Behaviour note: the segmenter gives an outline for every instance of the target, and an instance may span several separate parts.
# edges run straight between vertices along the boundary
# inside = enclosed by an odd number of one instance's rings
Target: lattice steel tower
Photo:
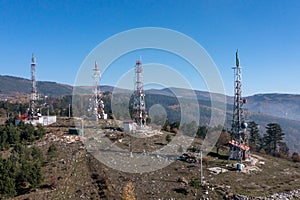
[[[36,102],[38,99],[36,83],[36,64],[34,54],[32,54],[31,65],[31,79],[32,85],[30,101],[30,106],[28,114],[31,119],[36,115]]]
[[[246,99],[242,99],[242,76],[241,69],[238,56],[238,49],[236,52],[236,65],[237,66],[233,67],[234,73],[234,97],[233,116],[231,130],[231,139],[238,143],[235,146],[246,145],[246,136],[245,132],[247,127],[247,123],[245,123],[244,110],[242,105],[246,103]],[[238,148],[238,160],[241,160],[242,158],[241,148]]]
[[[101,77],[100,70],[99,70],[97,62],[95,62],[95,66],[93,70],[95,72],[93,73],[94,85],[93,94],[92,105],[90,105],[90,110],[92,110],[93,117],[94,116],[98,122],[99,117],[101,119],[106,119],[106,115],[107,116],[104,111],[104,104],[101,98],[102,95],[99,86],[99,82]]]
[[[142,72],[143,72],[142,62],[141,60],[137,60],[136,62],[135,69],[135,81],[134,90],[133,109],[133,117],[135,121],[139,127],[145,127],[146,125],[146,112],[145,97],[143,81],[143,76]]]

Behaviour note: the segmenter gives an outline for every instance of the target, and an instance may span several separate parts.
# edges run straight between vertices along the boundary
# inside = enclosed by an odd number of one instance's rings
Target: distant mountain
[[[300,121],[300,95],[290,94],[258,94],[248,97],[247,98],[248,102],[245,106],[247,109],[252,111],[282,118],[285,118]]]
[[[0,75],[0,97],[4,98],[8,98],[8,99],[16,97],[19,95],[23,95],[30,94],[31,90],[31,80],[17,77],[9,76],[4,76]],[[55,82],[43,81],[37,81],[37,91],[39,94],[53,96],[59,96],[68,95],[72,94],[72,86],[71,86],[64,84],[60,84]]]
[[[32,84],[31,80],[18,77],[9,76],[5,75],[0,75],[0,99],[8,99],[17,98],[20,96],[25,95],[29,95],[31,92]],[[44,81],[37,81],[36,86],[37,84],[37,91],[39,95],[45,96],[44,95],[57,97],[62,96],[68,95],[72,95],[73,91],[73,86],[72,86],[65,84],[61,84],[56,82]],[[92,87],[77,87],[77,91],[81,93],[90,93]],[[101,86],[101,91],[106,92],[112,92],[115,88],[111,86]]]
[[[211,101],[212,96],[215,101],[224,102],[224,98],[225,99],[227,104],[231,104],[232,102],[232,97],[224,95],[225,94],[212,93],[205,91],[192,90],[188,89],[180,88],[174,88],[170,87],[172,88],[156,89],[151,89],[146,91],[146,94],[156,94],[168,96],[174,96],[172,97],[178,96],[176,97],[192,98],[197,97],[198,101],[199,100]]]
[[[248,102],[244,106],[244,108],[250,111],[277,117],[300,121],[300,95],[288,94],[259,94],[247,97]],[[162,95],[172,97],[186,98],[188,99],[196,96],[198,100],[205,102],[205,105],[209,106],[211,99],[211,94],[215,100],[224,103],[225,98],[228,105],[228,109],[232,111],[232,103],[233,105],[232,97],[221,94],[211,93],[205,91],[201,91],[179,88],[165,88],[163,89],[154,89],[146,90],[146,95]],[[21,95],[28,95],[31,91],[31,80],[17,77],[0,75],[0,99],[8,99],[15,98]],[[73,91],[73,86],[47,81],[37,81],[37,90],[40,95],[57,96],[71,95]],[[131,93],[132,91],[124,89],[116,88],[112,86],[101,86],[101,92]],[[76,87],[76,91],[79,91],[80,94],[85,93],[91,93],[92,87]]]

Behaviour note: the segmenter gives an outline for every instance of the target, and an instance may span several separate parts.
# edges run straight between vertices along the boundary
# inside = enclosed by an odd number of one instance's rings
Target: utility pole
[[[203,159],[202,154],[202,149],[200,152],[200,183],[202,187],[203,183],[203,164],[202,166],[203,161],[202,163]]]
[[[71,113],[70,108],[71,110],[71,104],[69,104],[69,108],[68,117],[71,118]]]
[[[81,123],[82,136],[84,136],[84,118],[82,116]]]

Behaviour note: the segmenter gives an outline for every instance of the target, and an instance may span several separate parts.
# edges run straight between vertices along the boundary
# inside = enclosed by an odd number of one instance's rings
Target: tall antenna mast
[[[133,112],[134,112],[133,116],[135,121],[139,127],[145,127],[146,125],[146,114],[145,97],[143,81],[143,76],[142,72],[143,72],[142,62],[141,60],[137,60],[136,62],[135,69],[135,78],[134,93],[134,97]]]
[[[93,96],[93,100],[91,108],[94,116],[98,122],[99,117],[101,119],[105,119],[107,118],[107,114],[105,114],[104,109],[104,104],[101,98],[101,92],[99,87],[99,83],[101,76],[99,68],[97,62],[95,62],[95,66],[93,70],[94,71],[93,76],[94,81]]]
[[[38,100],[37,92],[36,81],[36,64],[34,54],[32,54],[31,65],[31,75],[32,87],[30,101],[29,116],[32,120],[33,117],[36,113],[36,100]]]
[[[241,161],[244,156],[242,155],[243,151],[242,146],[245,147],[246,144],[245,133],[247,126],[245,122],[243,104],[247,103],[246,102],[246,99],[242,99],[242,76],[240,64],[238,56],[238,49],[236,52],[236,65],[237,66],[233,67],[234,73],[234,97],[233,116],[231,130],[231,140],[234,144],[232,146],[231,152],[233,152],[235,148],[237,151],[237,155],[235,156],[237,160]]]

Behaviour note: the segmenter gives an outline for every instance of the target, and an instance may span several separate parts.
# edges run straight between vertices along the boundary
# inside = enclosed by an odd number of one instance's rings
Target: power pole
[[[200,152],[200,181],[201,187],[203,184],[203,167],[202,162],[203,164],[202,150]]]

